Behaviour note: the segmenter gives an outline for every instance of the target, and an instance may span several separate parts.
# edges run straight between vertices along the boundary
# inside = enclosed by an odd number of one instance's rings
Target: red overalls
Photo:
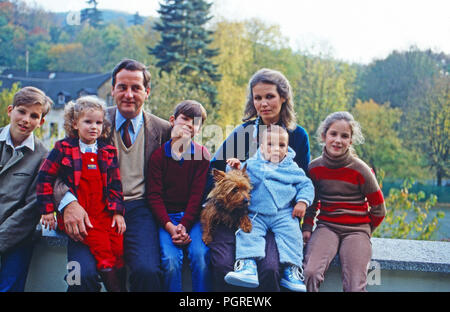
[[[79,188],[77,192],[79,204],[85,209],[94,228],[87,228],[88,234],[82,242],[89,246],[90,250],[97,262],[97,269],[115,268],[119,268],[124,265],[123,256],[123,236],[117,233],[117,227],[112,228],[112,212],[107,210],[105,197],[103,195],[103,185],[97,159],[97,154],[93,153],[84,153],[82,156],[82,170]]]

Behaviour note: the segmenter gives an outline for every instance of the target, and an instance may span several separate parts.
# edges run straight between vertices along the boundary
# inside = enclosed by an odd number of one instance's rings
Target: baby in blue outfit
[[[252,229],[249,234],[239,229],[236,233],[236,261],[234,271],[228,273],[225,277],[226,282],[233,285],[247,287],[258,287],[259,283],[255,259],[265,258],[265,239],[266,233],[270,229],[274,234],[283,270],[282,286],[294,291],[306,291],[302,276],[303,242],[299,222],[299,218],[303,217],[308,206],[314,201],[314,188],[312,182],[298,166],[294,161],[295,153],[288,145],[289,139],[287,131],[282,127],[275,125],[271,125],[262,133],[262,142],[256,154],[246,161],[248,175],[253,186],[249,209],[249,216],[252,221]],[[227,160],[228,165],[236,169],[240,168],[240,161],[233,158]]]

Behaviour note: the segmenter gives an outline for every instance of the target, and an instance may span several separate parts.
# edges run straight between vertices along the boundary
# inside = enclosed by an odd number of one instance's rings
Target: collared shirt
[[[195,149],[194,145],[192,141],[190,143],[190,152],[188,152],[186,151],[181,154],[181,158],[179,160],[177,155],[172,155],[172,147],[171,145],[172,139],[171,139],[164,144],[164,148],[165,156],[171,158],[172,158],[176,161],[181,165],[183,164],[185,157],[182,156],[185,155],[189,155],[188,159],[192,159],[191,155],[194,155],[195,151]]]
[[[34,135],[30,134],[19,146],[15,147],[14,146],[11,136],[10,131],[10,124],[9,124],[1,131],[0,136],[0,141],[5,141],[6,144],[12,147],[13,151],[21,148],[26,147],[32,151],[34,151],[35,146],[34,139]]]
[[[130,133],[131,143],[134,144],[140,129],[142,126],[144,122],[143,115],[143,111],[141,110],[139,114],[134,118],[130,119],[132,127],[128,127],[129,135]],[[120,132],[121,136],[123,136],[123,129],[121,128],[123,124],[127,119],[121,115],[120,111],[116,108],[115,125],[115,129]]]
[[[97,153],[98,148],[97,141],[95,143],[91,144],[86,144],[80,140],[79,141],[79,145],[81,153],[83,153],[83,154],[87,152],[98,154]]]

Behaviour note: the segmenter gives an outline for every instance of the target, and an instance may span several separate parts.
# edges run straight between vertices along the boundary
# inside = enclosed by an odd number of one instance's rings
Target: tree
[[[349,109],[353,98],[355,72],[353,68],[347,64],[338,62],[333,60],[322,59],[317,57],[301,56],[299,60],[303,69],[295,80],[291,81],[292,86],[295,92],[294,100],[298,123],[304,127],[310,136],[311,153],[315,158],[321,154],[321,149],[318,141],[314,139],[316,131],[321,121],[325,119],[327,115],[333,112]]]
[[[173,113],[173,109],[177,103],[187,99],[195,100],[201,103],[205,103],[207,100],[207,95],[195,88],[186,88],[186,86],[175,72],[170,73],[162,72],[160,77],[152,82],[152,88],[149,102],[145,107],[149,110],[162,118],[168,119]],[[212,111],[207,109],[208,113],[207,123],[211,122]]]
[[[415,90],[408,99],[412,103],[411,107],[408,111],[407,119],[409,132],[406,134],[412,146],[417,147],[425,156],[429,167],[435,171],[437,183],[440,187],[442,184],[442,179],[450,176],[450,164],[449,160],[450,136],[450,76],[446,73],[438,76],[433,79],[423,83],[421,87]]]
[[[437,229],[439,220],[443,218],[445,213],[439,210],[436,215],[427,220],[431,208],[435,206],[438,198],[434,195],[430,195],[427,199],[423,190],[417,193],[409,192],[415,180],[408,178],[403,183],[401,189],[391,189],[388,196],[385,199],[387,209],[387,213],[384,220],[372,235],[376,237],[404,239],[430,240]],[[383,176],[378,177],[381,187]]]
[[[136,12],[133,16],[133,18],[129,21],[133,24],[131,25],[142,25],[144,23],[144,19],[140,16],[138,12]]]
[[[146,20],[143,25],[135,25],[122,29],[123,34],[121,34],[110,54],[108,61],[104,67],[105,71],[109,70],[115,66],[119,60],[125,57],[135,59],[145,64],[155,64],[155,57],[148,54],[147,48],[148,44],[156,44],[159,38],[159,34],[151,29],[151,20]],[[156,70],[152,71],[152,76]],[[153,78],[152,83],[153,85]]]
[[[409,51],[403,52],[394,51],[385,59],[376,61],[369,65],[361,77],[360,86],[358,97],[364,101],[372,99],[378,103],[383,103],[390,102],[391,107],[395,107],[405,108],[410,104],[407,100],[410,93],[421,85],[423,81],[431,78],[437,74],[442,67],[441,62],[437,60],[443,56],[436,55],[431,51],[421,51],[412,47]]]
[[[250,72],[253,73],[262,68],[269,68],[283,71],[288,68],[280,68],[280,64],[283,62],[283,58],[276,54],[287,47],[288,39],[282,36],[279,25],[268,24],[261,20],[256,18],[254,18],[244,22],[248,40],[247,41],[251,47],[254,61],[251,65]],[[250,80],[250,77],[246,78]]]
[[[214,58],[214,62],[219,63],[218,70],[222,76],[221,81],[217,82],[218,99],[221,104],[217,113],[217,124],[223,128],[240,124],[245,104],[247,84],[252,72],[251,66],[253,66],[253,52],[245,22],[234,22],[222,21],[215,24],[213,48],[214,47],[221,52]]]
[[[102,12],[97,9],[98,1],[94,0],[87,0],[86,2],[87,4],[92,6],[93,7],[83,9],[81,12],[81,23],[87,22],[88,23],[93,27],[97,28],[97,27],[101,26],[103,21]]]
[[[219,54],[217,50],[208,47],[212,41],[212,32],[205,29],[206,24],[212,17],[208,15],[211,4],[203,0],[166,0],[160,4],[159,12],[161,21],[155,24],[154,29],[161,33],[161,41],[154,47],[148,49],[150,54],[155,55],[158,60],[156,66],[165,72],[169,73],[176,72],[184,83],[191,84],[190,88],[197,88],[208,94],[211,106],[215,106],[216,102],[217,91],[212,81],[219,81],[221,77],[217,72],[217,65],[212,63],[210,59]]]
[[[403,142],[399,137],[399,133],[396,129],[401,120],[402,112],[399,108],[393,108],[387,103],[381,105],[376,103],[372,100],[364,102],[358,99],[352,111],[356,120],[360,123],[365,140],[364,144],[355,146],[356,151],[359,157],[369,164],[376,174],[381,169],[387,173],[387,177],[393,178],[406,177],[422,178],[425,174],[421,165],[420,153],[415,150],[408,149],[403,146]]]
[[[49,57],[53,61],[49,64],[48,69],[52,71],[84,72],[90,68],[86,68],[86,63],[84,62],[85,54],[82,44],[78,43],[71,43],[69,44],[58,44],[51,47],[48,53]]]
[[[8,106],[13,104],[13,100],[15,93],[17,93],[20,89],[19,85],[18,83],[14,83],[11,89],[3,89],[0,93],[0,127],[2,127],[6,126],[10,122],[9,118],[7,114],[7,108]],[[0,80],[0,88],[2,83]]]

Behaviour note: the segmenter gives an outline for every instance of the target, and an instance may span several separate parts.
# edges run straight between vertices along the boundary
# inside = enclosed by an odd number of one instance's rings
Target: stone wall
[[[372,238],[373,254],[368,273],[368,291],[373,292],[381,291],[385,292],[410,291],[433,292],[450,291],[450,242],[418,241],[408,240]],[[35,248],[25,291],[60,292],[66,291],[65,277],[67,270],[65,239],[41,238]],[[338,255],[326,274],[321,290],[325,292],[331,291],[335,292],[342,291],[342,286]],[[188,275],[186,271],[185,280],[189,281]],[[191,290],[188,285],[185,290]]]

